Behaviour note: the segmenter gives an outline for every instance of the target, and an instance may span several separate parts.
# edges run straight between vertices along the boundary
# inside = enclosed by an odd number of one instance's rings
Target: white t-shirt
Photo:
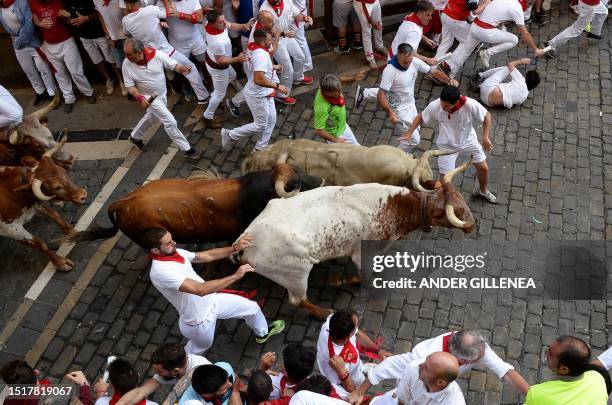
[[[141,0],[139,1],[140,7],[144,7],[150,5],[154,5],[156,2],[156,0]],[[119,7],[123,9],[127,8],[126,7],[125,1],[123,0],[118,0]]]
[[[15,99],[8,91],[7,89],[0,85],[0,128],[4,128],[11,127],[20,123],[23,121],[23,109]]]
[[[122,22],[124,31],[133,37],[141,41],[147,46],[160,50],[170,55],[175,49],[169,44],[160,27],[160,20],[166,18],[165,11],[153,5],[141,8],[137,11],[130,13],[123,17]]]
[[[168,17],[167,21],[170,27],[168,30],[168,38],[170,43],[177,44],[189,44],[193,43],[193,38],[200,35],[198,28],[198,24],[192,24],[189,16],[188,20],[181,20],[177,17]],[[197,11],[202,9],[199,0],[182,0],[173,2],[177,11],[177,12],[186,14],[188,16]],[[164,6],[163,1],[158,1],[158,5],[162,7]]]
[[[112,397],[108,396],[104,396],[99,398],[95,401],[94,405],[109,405]],[[146,401],[146,405],[158,405],[158,403],[153,401],[147,400]]]
[[[398,98],[399,104],[415,103],[414,93],[415,83],[418,73],[428,73],[432,70],[429,65],[418,58],[414,57],[408,68],[404,72],[389,64],[386,66],[383,72],[379,88],[391,93],[390,98]]]
[[[368,380],[375,386],[385,379],[394,379],[398,380],[402,377],[406,367],[414,361],[419,359],[423,361],[429,354],[443,350],[443,338],[453,332],[449,332],[424,341],[416,345],[411,352],[406,353],[389,357],[368,372]],[[476,363],[489,369],[501,379],[506,375],[508,371],[515,368],[504,361],[486,344],[484,356]],[[465,364],[459,366],[459,376],[463,375],[472,369],[475,364]]]
[[[433,5],[435,10],[440,10],[438,11],[444,10],[449,0],[431,0],[432,5]]]
[[[524,13],[518,0],[496,0],[490,2],[484,10],[479,14],[478,19],[493,26],[497,26],[503,23],[512,21],[519,26],[524,26]]]
[[[201,365],[213,364],[203,356],[192,354],[187,354],[187,361],[186,374],[188,375],[197,367]],[[156,373],[151,377],[161,384],[164,385],[172,384],[173,385],[177,383],[179,379],[175,378],[168,380]]]
[[[284,376],[283,372],[278,374],[279,375],[271,375],[270,377],[272,381],[273,390],[269,398],[270,400],[274,399],[278,399],[282,397],[281,381]],[[285,384],[286,389],[287,388],[294,389],[296,386],[296,384],[291,384],[287,382]]]
[[[349,403],[339,399],[326,396],[316,393],[308,391],[303,390],[298,392],[292,396],[289,402],[290,405],[346,405]]]
[[[521,105],[528,97],[529,93],[525,79],[517,69],[513,69],[510,73],[511,82],[502,83],[498,85],[503,97],[503,103],[505,107],[510,109],[514,105]]]
[[[423,123],[428,123],[433,120],[438,121],[439,133],[435,143],[441,148],[461,148],[465,146],[470,139],[476,139],[476,133],[474,127],[474,121],[482,123],[488,111],[477,101],[467,96],[465,104],[452,114],[450,114],[442,109],[441,103],[440,99],[435,100],[428,105],[422,112]]]
[[[300,10],[293,4],[292,0],[283,0],[283,4],[284,4],[282,13],[279,17],[276,12],[267,0],[263,0],[265,1],[261,4],[260,11],[269,11],[274,17],[274,25],[276,26],[283,32],[287,31],[291,29],[296,30],[295,24],[293,24],[293,21],[296,16],[300,14]]]
[[[20,20],[15,13],[15,9],[16,5],[14,2],[11,6],[4,8],[0,8],[0,12],[2,13],[2,17],[3,21],[12,32],[18,32],[22,24]]]
[[[406,367],[404,374],[397,387],[397,399],[407,405],[433,405],[437,404],[452,405],[465,405],[465,400],[462,391],[456,381],[454,381],[441,391],[435,392],[429,392],[427,386],[419,377],[419,365],[425,360],[416,360]]]
[[[320,373],[330,381],[340,398],[347,398],[349,393],[342,387],[340,378],[334,369],[330,366],[329,361],[331,355],[339,355],[343,347],[332,342],[334,353],[330,353],[328,348],[330,315],[323,325],[320,332],[317,344],[317,363]],[[366,379],[362,371],[363,364],[359,356],[359,352],[357,350],[357,360],[355,363],[345,362],[345,367],[354,383],[358,387]],[[356,337],[354,334],[348,341],[356,348]]]
[[[191,279],[200,283],[205,282],[193,269],[191,262],[195,257],[195,253],[189,252],[182,249],[177,249],[177,253],[185,259],[185,263],[181,263],[173,261],[163,261],[153,260],[151,265],[150,276],[151,282],[160,292],[175,308],[178,311],[181,321],[189,325],[196,325],[207,320],[209,315],[213,313],[216,305],[214,300],[215,294],[209,294],[202,297],[197,295],[179,291],[180,287],[186,279]]]
[[[393,55],[396,55],[398,46],[403,43],[407,43],[412,46],[414,52],[417,52],[422,37],[423,31],[423,27],[411,21],[404,20],[401,24],[392,42],[391,49]]]
[[[607,370],[612,369],[612,347],[610,347],[600,355],[599,354],[598,359],[603,365]]]
[[[230,38],[226,28],[222,33],[218,34],[211,34],[207,32],[205,37],[207,44],[207,54],[213,61],[217,62],[215,56],[218,55],[222,55],[228,57],[232,57],[232,46]]]
[[[145,65],[139,65],[132,62],[127,58],[125,58],[122,67],[122,71],[125,87],[136,87],[140,93],[146,96],[159,95],[166,95],[166,79],[164,70],[174,70],[176,66],[177,62],[161,51],[156,50],[155,56]]]
[[[96,9],[102,17],[104,23],[107,28],[109,35],[112,40],[126,39],[126,36],[123,30],[122,23],[123,13],[119,5],[119,0],[110,0],[106,6],[104,0],[93,0]]]
[[[273,82],[278,83],[279,81],[275,71],[274,72],[272,61],[270,55],[266,50],[258,48],[250,52],[249,69],[251,75],[249,80],[244,88],[244,92],[245,96],[258,97],[265,97],[271,94],[275,89],[260,86],[254,83],[254,72],[263,72],[266,79]]]

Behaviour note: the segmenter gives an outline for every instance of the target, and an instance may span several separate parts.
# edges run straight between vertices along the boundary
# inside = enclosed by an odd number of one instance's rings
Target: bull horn
[[[443,176],[442,180],[442,184],[450,183],[451,182],[453,177],[457,174],[465,171],[471,164],[473,160],[473,154],[468,161],[462,165],[454,169]]]
[[[23,134],[21,134],[16,128],[9,136],[9,143],[14,146],[17,145],[21,144],[24,138]]]
[[[279,197],[284,198],[289,198],[294,196],[299,193],[299,186],[294,190],[290,192],[285,191],[286,184],[291,178],[295,173],[292,167],[286,164],[282,163],[277,163],[276,167],[274,171],[274,184],[276,193]]]
[[[298,194],[299,192],[299,188],[294,190],[290,192],[286,192],[285,190],[285,186],[286,182],[280,179],[275,181],[275,190],[278,196],[282,198],[289,198],[294,196]]]
[[[428,150],[421,155],[417,161],[417,165],[413,173],[412,178],[412,185],[414,189],[420,192],[429,193],[433,193],[437,190],[428,190],[423,187],[420,183],[420,179],[423,171],[430,158],[440,156],[452,154],[459,152],[456,150]]]
[[[67,130],[65,130],[64,135],[58,144],[54,146],[48,150],[43,154],[43,157],[48,157],[50,158],[62,148],[67,141]]]
[[[47,201],[51,200],[54,196],[48,196],[43,193],[41,189],[42,185],[42,181],[38,179],[33,179],[32,184],[32,190],[36,198],[42,201]]]
[[[452,204],[445,204],[445,213],[448,220],[452,225],[456,227],[461,229],[470,228],[474,226],[474,222],[470,221],[466,222],[459,219],[454,212],[454,209]]]
[[[56,93],[52,101],[48,104],[40,109],[35,111],[28,116],[34,118],[41,120],[40,119],[46,115],[58,106],[60,101],[59,92],[56,92]]]

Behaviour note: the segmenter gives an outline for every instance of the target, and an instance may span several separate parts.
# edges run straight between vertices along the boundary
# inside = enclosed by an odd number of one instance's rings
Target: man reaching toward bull
[[[212,347],[217,319],[243,318],[256,335],[256,343],[264,343],[271,336],[284,330],[284,321],[280,320],[275,321],[269,326],[258,304],[243,297],[219,292],[255,269],[249,265],[243,265],[232,275],[219,279],[206,282],[193,270],[192,263],[205,263],[222,259],[242,250],[251,244],[253,238],[245,234],[233,246],[195,253],[181,249],[177,249],[170,233],[163,228],[151,228],[143,233],[143,246],[150,250],[152,261],[150,277],[152,283],[176,309],[179,314],[179,330],[189,340],[184,350],[190,354],[200,355]]]

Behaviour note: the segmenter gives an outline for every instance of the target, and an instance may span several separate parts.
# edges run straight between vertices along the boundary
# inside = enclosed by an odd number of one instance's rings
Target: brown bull
[[[0,131],[0,166],[21,166],[21,157],[30,156],[39,160],[46,151],[57,145],[57,143],[53,138],[51,131],[47,128],[45,116],[57,106],[59,102],[59,97],[57,94],[51,103],[40,109],[25,117],[21,123],[11,131],[3,132]],[[66,169],[70,169],[74,161],[74,156],[60,148],[52,157],[60,165]]]
[[[22,158],[22,166],[0,166],[0,235],[17,240],[26,245],[39,250],[45,254],[59,270],[66,271],[70,270],[73,265],[71,261],[52,252],[42,240],[32,235],[24,228],[24,224],[30,220],[36,211],[43,213],[59,225],[66,234],[74,233],[74,228],[65,222],[57,212],[39,203],[53,199],[81,204],[85,201],[87,194],[85,190],[75,185],[69,178],[65,169],[58,165],[50,156],[59,151],[66,141],[65,137],[62,142],[43,154],[39,161],[29,156]]]
[[[141,244],[140,237],[145,230],[152,227],[161,227],[171,232],[174,240],[180,243],[203,242],[213,242],[234,240],[265,207],[271,199],[279,197],[292,197],[301,190],[308,190],[324,185],[321,179],[308,175],[285,164],[279,164],[272,170],[252,173],[235,179],[217,179],[213,180],[191,179],[165,179],[152,181],[132,192],[109,207],[107,212],[114,227],[106,228],[95,226],[72,239],[76,241],[86,241],[112,237],[119,229],[137,243]]]

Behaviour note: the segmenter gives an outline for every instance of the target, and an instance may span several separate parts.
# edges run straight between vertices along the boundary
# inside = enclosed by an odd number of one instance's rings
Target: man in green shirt
[[[341,77],[331,74],[327,74],[322,78],[314,100],[314,123],[315,133],[323,138],[329,143],[346,143],[359,145],[352,131],[346,121],[346,105],[342,92],[342,82],[348,82],[363,79],[365,72],[362,71],[354,75],[346,77]]]
[[[591,355],[590,349],[584,341],[578,338],[570,336],[561,336],[550,344],[547,354],[547,365],[556,375],[558,379],[531,386],[524,405],[607,405],[608,396],[605,381],[601,374],[593,369],[589,362]]]

